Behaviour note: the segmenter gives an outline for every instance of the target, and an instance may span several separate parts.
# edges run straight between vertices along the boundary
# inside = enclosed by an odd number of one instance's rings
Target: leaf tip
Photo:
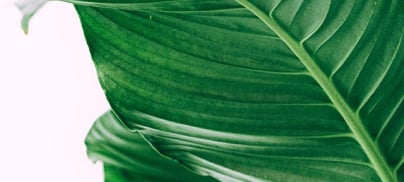
[[[25,35],[27,35],[29,31],[29,19],[31,18],[24,16],[21,21],[21,27]]]

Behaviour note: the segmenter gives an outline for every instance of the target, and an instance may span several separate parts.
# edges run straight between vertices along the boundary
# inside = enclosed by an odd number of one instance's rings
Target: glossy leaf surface
[[[138,132],[131,132],[126,128],[122,124],[110,110],[102,116],[95,122],[86,139],[87,151],[90,158],[95,161],[101,160],[104,164],[105,180],[107,182],[120,182],[143,181],[215,181],[208,177],[199,176],[192,173],[182,167],[177,163],[161,156],[155,151],[154,151]]]
[[[403,161],[403,52],[403,21],[402,6],[394,1],[356,1],[165,1],[145,2],[135,1],[115,2],[86,2],[85,6],[97,7],[77,7],[94,61],[97,67],[101,83],[114,110],[128,127],[139,130],[162,154],[179,161],[199,174],[208,174],[221,180],[327,181],[331,180],[344,181],[398,181]]]
[[[306,1],[300,0],[281,1],[277,0],[215,0],[154,0],[150,1],[136,0],[96,0],[91,1],[68,1],[75,4],[80,17],[89,48],[98,71],[100,81],[113,110],[127,127],[142,134],[148,142],[162,154],[179,162],[197,174],[209,175],[224,181],[404,181],[404,108],[402,103],[404,98],[404,55],[403,51],[404,17],[403,2],[399,0]],[[124,164],[126,159],[119,159]]]

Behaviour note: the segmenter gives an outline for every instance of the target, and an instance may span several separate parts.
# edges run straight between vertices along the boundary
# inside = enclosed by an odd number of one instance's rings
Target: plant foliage
[[[404,83],[404,43],[404,8],[402,0],[361,0],[343,1],[329,0],[313,1],[293,0],[287,1],[271,0],[91,0],[72,0],[80,17],[85,36],[103,88],[113,111],[100,118],[88,135],[87,142],[90,157],[101,160],[105,163],[106,179],[112,181],[129,181],[146,175],[152,180],[175,180],[180,175],[184,181],[211,180],[207,175],[222,181],[378,181],[391,182],[404,181]],[[178,166],[182,166],[197,175],[191,174]]]

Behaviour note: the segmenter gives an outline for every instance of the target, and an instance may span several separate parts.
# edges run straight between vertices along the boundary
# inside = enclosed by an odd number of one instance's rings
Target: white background
[[[102,165],[93,163],[87,158],[84,142],[85,137],[94,120],[109,108],[101,88],[98,83],[95,70],[93,65],[83,36],[78,17],[72,5],[66,3],[54,2],[46,4],[33,18],[30,24],[30,30],[28,36],[24,35],[20,27],[20,13],[16,8],[10,5],[5,5],[3,1],[0,5],[0,182],[103,182]]]

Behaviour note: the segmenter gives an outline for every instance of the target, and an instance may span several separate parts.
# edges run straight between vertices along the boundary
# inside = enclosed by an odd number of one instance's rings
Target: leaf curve
[[[239,1],[246,9],[228,1],[215,1],[223,4],[220,11],[216,7],[183,11],[178,5],[163,10],[146,8],[154,3],[143,3],[143,10],[115,7],[105,9],[77,7],[94,61],[99,71],[99,77],[114,110],[130,128],[137,129],[163,154],[196,168],[198,173],[206,173],[222,180],[258,180],[321,181],[325,180],[376,181],[395,181],[402,180],[403,148],[403,122],[402,118],[403,82],[402,64],[403,16],[398,1],[325,1],[321,3],[306,1]],[[166,1],[184,5],[198,1]],[[140,2],[132,1],[126,6],[135,6]],[[268,25],[267,19],[279,27]],[[255,13],[262,21],[251,13]]]
[[[191,181],[214,181],[213,179],[193,174],[183,168],[178,164],[157,154],[144,140],[140,134],[136,132],[131,132],[125,128],[112,111],[108,111],[99,118],[93,125],[86,138],[86,143],[88,155],[94,161],[100,160],[104,163],[105,181],[126,181]]]

